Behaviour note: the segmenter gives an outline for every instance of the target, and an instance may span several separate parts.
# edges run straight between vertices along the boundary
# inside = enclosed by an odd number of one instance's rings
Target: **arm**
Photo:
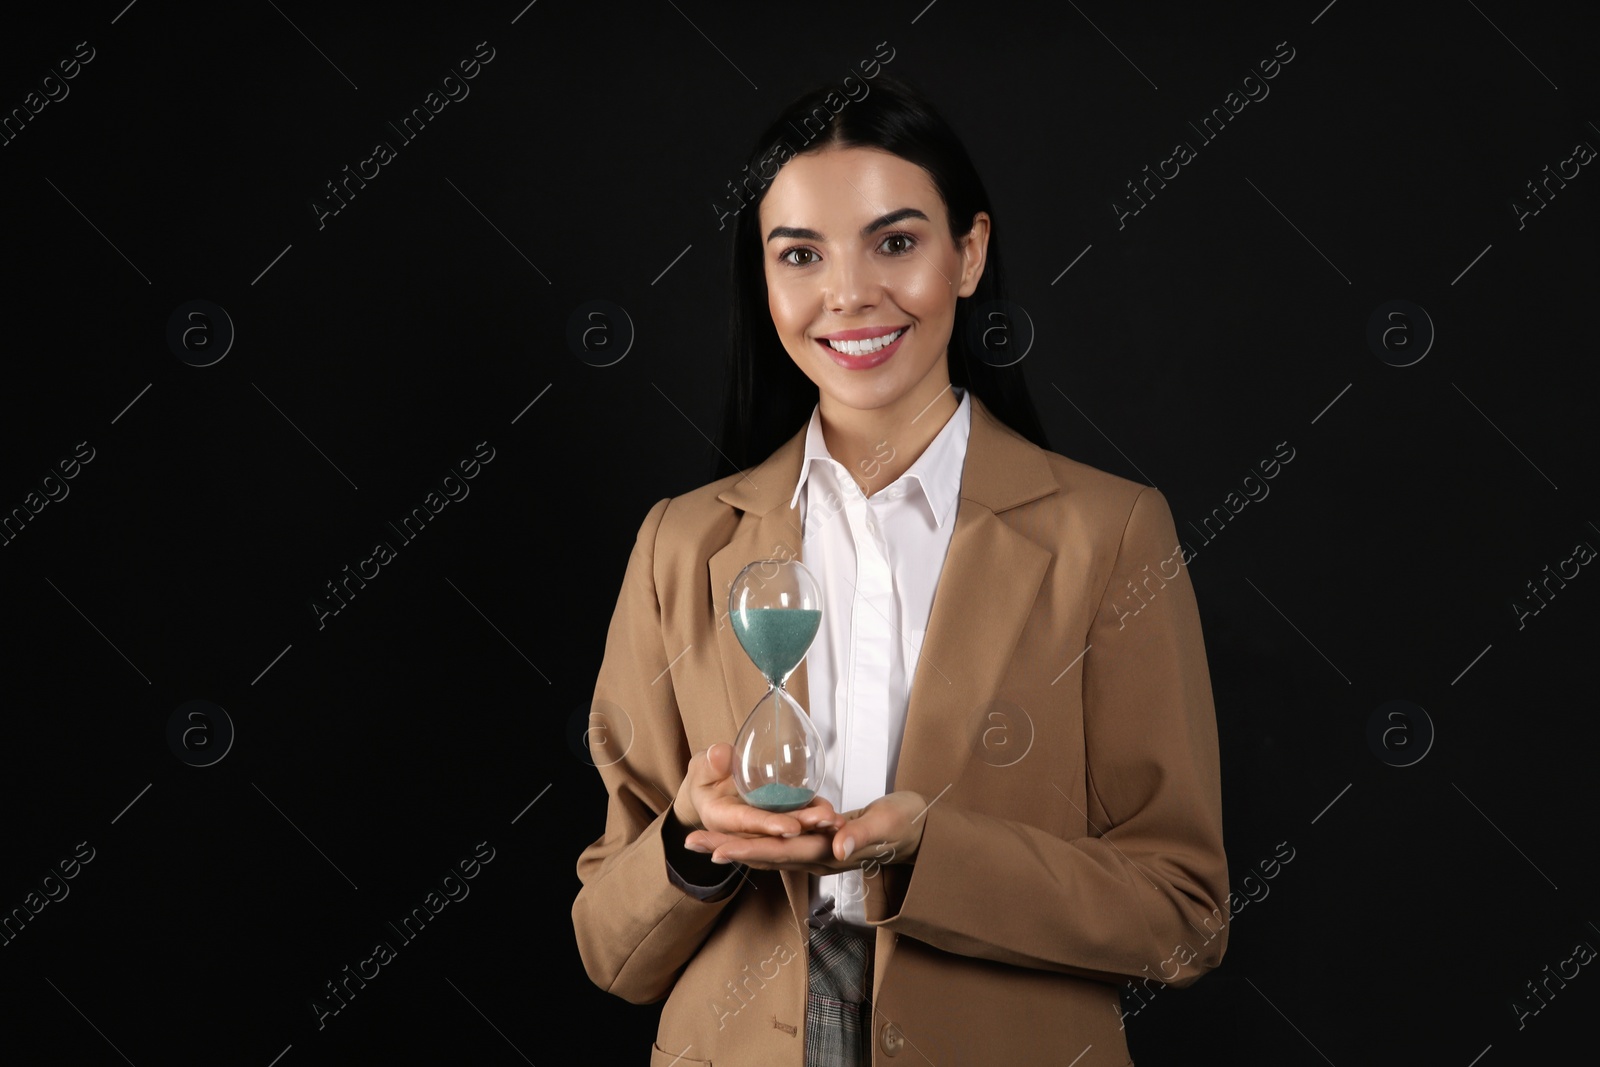
[[[654,561],[656,536],[669,501],[664,499],[652,507],[638,533],[610,625],[594,699],[620,707],[633,727],[623,755],[596,760],[609,795],[605,833],[581,854],[576,869],[582,885],[572,911],[579,951],[590,978],[601,988],[639,1004],[664,998],[733,895],[732,889],[708,885],[711,899],[702,899],[676,884],[669,873],[669,854],[687,881],[722,880],[729,870],[720,866],[712,876],[694,861],[706,859],[681,848],[684,834],[673,814],[673,799],[685,775],[689,753],[662,640]],[[669,850],[664,833],[676,836]]]
[[[670,807],[663,822],[662,832],[669,879],[677,887],[698,900],[710,902],[720,900],[732,893],[742,879],[743,866],[715,864],[706,854],[689,850],[684,843],[693,828],[685,826]]]
[[[931,806],[911,865],[883,865],[867,898],[868,921],[949,952],[1115,982],[1141,973],[1182,987],[1219,963],[1227,943],[1227,866],[1222,844],[1220,778],[1214,709],[1196,602],[1186,571],[1174,556],[1178,542],[1169,508],[1159,491],[1145,487],[1134,500],[1108,580],[1090,627],[1082,682],[1089,835],[1066,841],[1035,826],[972,811],[946,799]],[[1130,581],[1142,581],[1160,569],[1149,600],[1135,616],[1122,604]],[[1053,789],[1046,773],[1040,803],[1077,803]]]

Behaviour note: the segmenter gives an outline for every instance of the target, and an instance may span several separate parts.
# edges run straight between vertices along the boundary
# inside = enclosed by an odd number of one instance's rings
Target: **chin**
[[[908,390],[892,386],[876,389],[860,388],[821,390],[823,394],[830,396],[834,402],[855,410],[873,410],[891,405],[902,398]]]

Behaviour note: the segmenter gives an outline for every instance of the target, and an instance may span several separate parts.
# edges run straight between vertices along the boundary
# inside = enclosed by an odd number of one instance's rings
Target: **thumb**
[[[873,856],[879,855],[883,850],[884,835],[878,814],[869,808],[846,813],[842,824],[834,834],[833,851],[836,859],[841,862],[848,862],[854,853],[865,852]]]
[[[708,783],[726,778],[731,775],[733,756],[733,748],[731,744],[725,743],[718,743],[709,747],[706,753],[706,766],[709,773]]]

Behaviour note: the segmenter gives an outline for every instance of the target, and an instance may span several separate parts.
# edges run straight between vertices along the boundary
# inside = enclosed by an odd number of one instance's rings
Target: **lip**
[[[890,326],[879,326],[856,328],[825,335],[819,335],[819,339],[839,341],[871,339],[889,334],[901,329],[909,328],[905,325],[894,325]]]
[[[895,341],[879,351],[863,356],[851,356],[837,351],[820,338],[816,342],[836,364],[848,370],[867,370],[887,362],[899,349],[909,333],[910,326],[902,327],[874,327],[848,331],[827,336],[834,340],[857,340],[882,336],[900,330],[904,331]]]

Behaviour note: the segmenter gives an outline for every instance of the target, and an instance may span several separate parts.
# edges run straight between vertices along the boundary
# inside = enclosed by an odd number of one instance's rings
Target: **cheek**
[[[895,290],[898,301],[904,309],[920,318],[936,320],[953,314],[955,302],[955,290],[950,280],[958,277],[959,266],[954,274],[947,264],[941,264],[936,270],[933,264],[928,264],[928,269],[911,272],[901,279]]]
[[[776,284],[769,279],[767,290],[769,311],[775,327],[786,345],[791,343],[796,332],[804,330],[813,317],[811,303],[799,291]]]

